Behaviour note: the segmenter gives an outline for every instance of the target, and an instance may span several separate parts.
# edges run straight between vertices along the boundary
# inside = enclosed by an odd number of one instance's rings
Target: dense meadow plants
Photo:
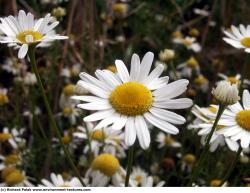
[[[234,1],[202,1],[198,0],[160,1],[147,1],[113,0],[109,1],[75,0],[36,0],[26,1],[17,0],[3,3],[0,9],[1,14],[0,23],[0,146],[0,186],[79,187],[114,186],[118,187],[209,186],[250,186],[250,108],[249,77],[250,29],[248,11],[249,2],[243,0],[241,4]]]

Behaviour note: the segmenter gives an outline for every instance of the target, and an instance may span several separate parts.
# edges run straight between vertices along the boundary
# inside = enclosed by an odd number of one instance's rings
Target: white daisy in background
[[[177,142],[174,138],[170,137],[172,136],[168,134],[166,135],[165,133],[161,132],[160,132],[157,134],[156,141],[159,143],[158,148],[161,148],[167,146],[175,148],[177,148],[181,147],[181,143]]]
[[[223,113],[220,119],[218,124],[222,125],[226,126],[217,132],[221,134],[222,134],[226,137],[230,137],[232,140],[236,141],[240,140],[241,147],[244,148],[248,148],[250,143],[250,95],[248,90],[244,90],[243,92],[242,101],[243,106],[238,102],[235,104],[228,106],[226,110]]]
[[[191,37],[187,36],[184,38],[177,38],[173,39],[173,42],[177,44],[181,44],[187,47],[187,49],[192,50],[195,52],[199,52],[201,51],[201,47],[199,43],[195,41],[197,40],[196,39],[195,37]]]
[[[179,64],[176,69],[181,72],[179,73],[184,77],[190,77],[194,74],[199,75],[200,73],[200,67],[199,62],[194,58],[196,57],[191,56],[190,58],[183,63]]]
[[[78,76],[81,71],[81,65],[78,63],[74,64],[73,66],[69,67],[67,67],[63,68],[62,73],[61,71],[61,75],[65,77],[70,78]]]
[[[147,172],[141,168],[139,167],[134,167],[133,166],[132,171],[130,178],[130,182],[133,187],[153,187],[154,185],[154,181],[152,176],[149,176]],[[164,185],[166,183],[163,181],[161,181],[156,184],[156,187],[160,187]]]
[[[9,99],[7,93],[8,95],[8,90],[5,88],[0,88],[0,106],[5,104],[9,103]]]
[[[244,49],[246,53],[247,52],[250,53],[250,25],[249,25],[245,27],[244,25],[240,24],[238,28],[233,25],[231,26],[230,30],[225,30],[223,31],[224,33],[227,37],[224,37],[223,40],[227,42],[229,44],[236,48],[240,49]]]
[[[3,141],[8,141],[9,143],[12,147],[12,148],[17,149],[18,147],[18,145],[22,145],[25,144],[26,141],[23,137],[22,139],[22,134],[23,134],[25,130],[26,129],[22,128],[18,130],[16,128],[10,129],[6,127],[2,129],[4,130],[0,133],[0,142]]]
[[[30,72],[26,72],[23,79],[24,85],[31,86],[35,85],[37,82],[37,80],[35,74]]]
[[[73,178],[67,180],[63,179],[62,175],[58,174],[56,175],[55,173],[51,173],[50,176],[51,181],[47,180],[48,179],[43,179],[41,180],[41,184],[37,185],[40,187],[82,187],[82,185],[78,178],[74,177],[71,177]]]
[[[218,106],[213,105],[207,108],[200,108],[199,106],[195,105],[192,109],[192,113],[196,116],[199,121],[200,119],[200,123],[196,122],[195,124],[189,125],[189,128],[198,129],[199,129],[198,135],[202,136],[201,141],[203,145],[205,144],[207,135],[209,134],[211,130],[218,110]],[[232,140],[228,137],[224,137],[223,135],[219,134],[219,130],[225,127],[225,126],[219,124],[214,132],[210,141],[210,151],[213,152],[220,146],[224,146],[226,144],[230,150],[235,151],[237,151],[239,146],[238,143]]]
[[[55,34],[53,30],[59,23],[59,21],[51,22],[53,18],[48,14],[43,18],[36,20],[35,21],[34,16],[30,13],[26,13],[22,10],[20,10],[18,16],[16,17],[10,15],[10,16],[4,18],[0,18],[1,21],[0,26],[0,30],[4,31],[5,36],[0,36],[0,43],[6,43],[10,46],[15,47],[19,47],[18,57],[23,58],[27,55],[28,49],[30,45],[34,45],[38,46],[42,43],[46,44],[51,42],[55,40],[60,40],[69,38],[66,36],[62,36]]]
[[[27,66],[20,62],[19,62],[16,60],[12,58],[12,59],[9,58],[5,60],[3,65],[1,65],[1,68],[7,72],[12,73],[14,75],[19,75],[23,72],[26,71],[27,67]]]
[[[122,158],[126,156],[125,150],[127,149],[126,145],[124,143],[124,133],[120,130],[115,130],[110,127],[105,127],[101,129],[95,130],[93,130],[94,126],[92,123],[87,123],[85,128],[81,126],[78,126],[78,131],[73,133],[73,136],[78,138],[87,140],[88,138],[86,129],[87,129],[90,137],[91,142],[90,140],[92,151],[96,157],[100,152],[101,147],[103,147],[103,152],[113,154],[111,155],[115,155],[119,158]],[[89,146],[85,146],[83,151],[86,153],[89,151]]]
[[[223,79],[230,82],[232,84],[237,84],[239,86],[241,82],[241,75],[239,74],[234,75],[236,76],[228,76],[222,73],[218,73],[218,76]],[[250,81],[246,79],[244,79],[243,84],[246,85],[250,85]]]
[[[99,155],[92,161],[91,167],[86,173],[85,179],[86,178],[90,178],[92,182],[90,183],[92,187],[101,186],[107,186],[110,182],[115,186],[124,186],[124,182],[126,174],[125,170],[120,166],[120,162],[119,161],[114,155],[106,153],[104,153]]]
[[[187,88],[189,81],[185,79],[182,79],[168,84],[168,78],[167,76],[159,78],[164,69],[164,65],[159,65],[149,74],[153,60],[153,53],[149,52],[143,58],[141,64],[138,55],[134,54],[131,61],[131,66],[130,75],[124,63],[120,60],[116,60],[116,66],[118,73],[116,74],[106,70],[97,70],[96,73],[97,79],[85,73],[80,73],[81,81],[80,83],[86,88],[95,96],[75,96],[72,98],[79,100],[86,102],[86,103],[77,105],[79,108],[96,111],[98,111],[84,118],[84,121],[89,122],[101,120],[95,127],[94,129],[100,129],[111,124],[113,129],[119,130],[125,127],[125,143],[129,146],[133,145],[137,136],[141,147],[144,149],[148,148],[150,144],[150,134],[146,120],[153,125],[166,132],[172,134],[176,134],[180,131],[172,124],[181,124],[185,123],[185,118],[173,112],[164,109],[178,109],[189,108],[192,104],[192,100],[187,98],[175,99],[178,96],[184,92]]]
[[[209,87],[209,81],[206,77],[201,74],[199,74],[194,80],[195,88],[197,88],[197,90],[200,90],[205,93],[206,92],[208,91]]]
[[[13,167],[6,167],[2,172],[2,182],[0,183],[0,187],[7,187],[11,186],[18,187],[32,187],[34,186],[29,180],[30,177],[26,176],[25,172]]]
[[[21,157],[17,154],[13,153],[15,154],[5,155],[7,156],[0,155],[0,171],[1,171],[8,167],[13,167],[19,164],[20,164]]]

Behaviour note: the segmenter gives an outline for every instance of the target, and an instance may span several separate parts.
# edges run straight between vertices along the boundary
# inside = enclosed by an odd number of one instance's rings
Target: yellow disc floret
[[[71,107],[64,107],[63,109],[63,113],[64,115],[68,115],[72,114],[73,110]]]
[[[239,82],[239,80],[234,76],[230,76],[226,79],[232,84],[238,84]]]
[[[76,85],[70,84],[66,85],[63,89],[63,93],[68,96],[70,96],[74,94],[75,86]]]
[[[11,172],[6,176],[4,180],[7,185],[12,186],[20,183],[24,181],[25,177],[21,172],[20,170],[16,169],[15,170]]]
[[[184,161],[188,163],[188,164],[192,164],[196,161],[196,157],[192,154],[186,154],[184,157]]]
[[[17,40],[18,40],[22,43],[26,44],[33,43],[43,38],[43,34],[41,34],[41,33],[37,31],[27,30],[28,31],[24,31],[20,33],[16,36]],[[32,42],[27,42],[27,36],[32,36],[33,39]]]
[[[166,145],[170,145],[174,143],[174,139],[170,136],[165,136],[165,137],[164,141]]]
[[[187,66],[194,69],[199,67],[199,63],[198,62],[194,57],[190,57],[186,62]]]
[[[105,154],[101,154],[94,159],[91,166],[93,170],[99,170],[99,171],[107,176],[111,177],[112,176],[117,172],[120,166],[119,160],[111,154],[103,153]]]
[[[96,130],[91,133],[91,138],[94,140],[98,141],[102,141],[105,137],[105,133],[101,130]]]
[[[240,127],[244,129],[249,132],[250,132],[250,110],[241,110],[243,111],[239,111],[236,115],[236,121]]]
[[[240,41],[242,45],[246,47],[250,47],[250,37],[246,37],[242,39],[240,40],[242,41]]]
[[[9,99],[7,95],[5,94],[0,94],[0,105],[7,104],[9,101]]]
[[[9,133],[0,133],[0,142],[6,141],[7,140],[11,138],[13,136]]]
[[[221,184],[222,181],[218,179],[215,179],[210,182],[210,186],[214,187],[218,187],[222,185]]]
[[[153,100],[152,94],[150,90],[142,84],[135,82],[128,82],[123,84],[116,87],[112,92],[109,98],[109,100],[114,109],[121,114],[129,116],[133,116],[140,115],[148,111],[152,104]]]
[[[14,154],[13,154],[6,156],[4,160],[4,163],[7,165],[16,164],[19,160],[19,159],[18,155]]]
[[[117,71],[117,69],[115,65],[110,65],[106,67],[106,70],[108,70],[114,73],[118,72]]]

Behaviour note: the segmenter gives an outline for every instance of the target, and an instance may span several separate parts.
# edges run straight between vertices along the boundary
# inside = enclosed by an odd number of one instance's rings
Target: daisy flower
[[[82,187],[82,185],[78,178],[74,177],[69,180],[64,180],[62,176],[63,175],[58,174],[56,175],[55,173],[51,173],[50,176],[51,181],[50,181],[46,179],[42,179],[41,182],[43,184],[37,185],[40,187]]]
[[[6,127],[2,129],[4,130],[0,133],[0,142],[8,141],[11,146],[15,149],[16,149],[19,147],[17,146],[25,143],[25,139],[23,137],[22,139],[22,134],[23,134],[25,130],[26,129],[22,128],[19,130],[18,130],[14,128],[10,130],[9,128]]]
[[[17,61],[18,60],[12,59],[7,59],[5,60],[3,65],[1,65],[2,69],[6,71],[7,72],[12,73],[14,75],[20,75],[22,72],[26,71],[27,67],[27,66],[22,63]]]
[[[187,98],[175,99],[178,96],[184,92],[187,88],[189,81],[185,79],[182,79],[168,84],[168,78],[167,76],[159,78],[164,69],[164,65],[159,65],[149,74],[153,59],[153,53],[148,52],[140,62],[138,55],[134,54],[131,61],[131,69],[129,73],[124,63],[120,60],[116,60],[115,64],[118,72],[115,74],[106,70],[97,70],[96,73],[97,79],[85,73],[80,74],[81,79],[82,79],[80,83],[89,90],[89,92],[96,96],[75,96],[72,98],[79,100],[86,102],[86,103],[77,105],[79,108],[96,111],[98,111],[84,118],[84,121],[89,122],[102,120],[93,129],[99,129],[112,124],[112,129],[119,130],[125,127],[125,143],[129,146],[133,145],[137,135],[140,146],[144,149],[148,148],[150,144],[150,135],[147,123],[147,121],[165,132],[172,134],[176,134],[180,131],[172,124],[181,124],[185,123],[185,118],[177,114],[165,109],[182,109],[192,106],[192,100]]]
[[[201,47],[199,43],[196,42],[196,38],[194,37],[190,37],[188,36],[184,38],[176,38],[172,41],[177,44],[181,44],[185,46],[186,46],[187,49],[192,50],[195,52],[199,52],[201,51]]]
[[[191,112],[195,115],[200,122],[195,121],[195,124],[189,126],[189,128],[195,129],[199,129],[198,135],[202,136],[201,141],[201,142],[204,146],[206,140],[205,140],[207,136],[210,132],[212,128],[218,109],[218,106],[214,105],[209,106],[211,107],[206,108],[202,108],[196,105],[195,105],[192,110]],[[237,142],[234,141],[229,138],[222,135],[217,132],[225,126],[223,125],[217,125],[217,127],[211,138],[210,143],[210,151],[213,152],[220,146],[224,146],[226,144],[229,148],[229,149],[233,151],[237,151],[239,146]]]
[[[108,185],[110,181],[116,186],[122,186],[123,182],[124,185],[124,181],[121,183],[121,179],[125,179],[126,173],[124,169],[120,166],[120,162],[119,161],[116,157],[111,154],[105,153],[98,155],[93,161],[91,165],[91,167],[86,173],[86,178],[91,178],[92,180],[92,186],[106,186]]]
[[[187,77],[191,77],[194,71],[196,74],[200,74],[200,67],[199,62],[194,58],[196,57],[191,56],[190,58],[183,63],[182,63],[177,66],[177,70],[180,70],[182,76]]]
[[[3,105],[9,103],[9,99],[7,94],[8,92],[8,90],[4,88],[0,88],[0,105]]]
[[[228,37],[224,37],[223,40],[234,47],[240,49],[244,49],[246,53],[247,52],[250,53],[250,27],[249,25],[245,27],[244,25],[240,24],[238,28],[233,25],[231,26],[230,30],[224,30],[224,34]]]
[[[19,155],[15,154],[11,154],[6,156],[0,155],[1,164],[0,162],[0,171],[4,170],[6,168],[11,166],[11,167],[15,166],[20,163],[21,158],[20,157]]]
[[[18,58],[24,58],[28,51],[29,45],[34,45],[39,46],[44,43],[46,44],[51,42],[55,40],[67,39],[67,36],[62,36],[55,34],[53,30],[59,23],[58,21],[52,22],[52,18],[49,13],[43,18],[36,20],[35,21],[34,16],[30,13],[26,13],[22,10],[20,10],[18,16],[16,17],[10,15],[10,16],[4,18],[0,18],[1,21],[0,26],[0,30],[2,30],[5,35],[0,37],[0,43],[7,43],[10,47],[19,47]]]
[[[119,130],[115,130],[110,127],[105,127],[101,129],[93,130],[94,126],[92,123],[87,123],[85,128],[81,126],[78,127],[78,131],[73,133],[73,136],[78,138],[87,140],[88,138],[86,131],[86,129],[87,129],[90,136],[90,140],[91,146],[93,152],[96,157],[99,153],[101,147],[104,146],[103,150],[105,153],[109,153],[118,157],[121,158],[126,156],[125,151],[127,148],[125,144],[124,143],[124,133]],[[89,146],[85,146],[84,151],[86,154],[89,150]]]
[[[176,148],[181,147],[181,143],[180,143],[176,141],[175,140],[175,139],[170,136],[172,135],[166,135],[165,133],[161,132],[160,132],[157,134],[156,141],[159,143],[158,148],[161,148],[167,146]]]
[[[222,129],[217,132],[227,137],[229,137],[233,140],[236,141],[240,140],[241,147],[244,148],[248,148],[250,143],[250,95],[248,90],[244,90],[243,92],[242,101],[242,105],[238,102],[235,104],[228,106],[227,108],[222,115],[219,121],[219,124],[226,126]]]
[[[237,84],[239,86],[241,82],[241,75],[239,74],[234,75],[236,76],[228,76],[222,73],[218,73],[218,76],[223,79],[230,82],[232,84]],[[250,85],[250,81],[246,79],[244,79],[243,84],[246,85]]]

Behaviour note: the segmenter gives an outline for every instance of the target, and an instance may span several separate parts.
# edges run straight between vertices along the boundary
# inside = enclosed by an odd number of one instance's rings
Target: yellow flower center
[[[192,154],[186,154],[184,157],[184,161],[185,161],[190,164],[192,164],[196,161],[196,157]]]
[[[194,80],[195,84],[200,85],[206,84],[208,81],[204,76],[200,75]]]
[[[112,72],[115,73],[117,72],[117,69],[115,65],[110,65],[105,69],[110,71]]]
[[[174,139],[170,136],[166,136],[164,140],[165,144],[167,145],[171,145],[174,141]]]
[[[241,127],[247,131],[250,132],[250,110],[241,110],[243,111],[239,111],[236,115],[236,121],[240,127]]]
[[[6,141],[7,140],[11,138],[13,136],[9,133],[0,133],[0,142]]]
[[[135,179],[140,185],[142,178],[142,176],[138,175],[135,177]]]
[[[211,106],[207,108],[210,112],[215,113],[217,113],[217,109],[215,107]]]
[[[65,107],[64,109],[63,107],[63,111],[64,115],[68,115],[72,114],[73,110],[73,109],[69,107]]]
[[[189,33],[191,36],[195,36],[195,37],[199,36],[200,32],[197,30],[199,29],[193,28],[191,29],[190,29]]]
[[[117,3],[113,4],[112,8],[113,6],[113,11],[117,12],[122,13],[126,12],[128,8],[128,5],[124,3]]]
[[[63,89],[63,93],[68,96],[70,96],[74,94],[75,86],[76,85],[70,84],[66,85]]]
[[[94,159],[91,166],[93,170],[98,170],[107,176],[111,177],[112,176],[117,172],[120,166],[119,160],[111,154],[109,154],[105,153],[98,156]]]
[[[250,47],[250,37],[246,37],[242,39],[240,40],[242,41],[240,41],[242,45],[246,47]]]
[[[29,30],[25,31],[24,31],[18,34],[16,37],[21,43],[28,44],[33,43],[43,38],[43,34],[40,33],[40,32]],[[32,40],[31,42],[27,42],[27,38],[28,36],[32,36]]]
[[[9,102],[9,100],[8,96],[4,94],[0,94],[0,105],[1,105],[5,104]]]
[[[61,187],[63,188],[64,187],[70,187],[70,185],[66,183],[63,184],[58,186]]]
[[[94,140],[98,141],[102,141],[105,137],[105,133],[101,130],[96,130],[91,133],[91,138]]]
[[[238,84],[239,82],[238,78],[237,80],[235,76],[230,76],[227,78],[230,83],[233,84]]]
[[[186,62],[187,66],[194,69],[200,66],[199,65],[199,64],[197,60],[193,57],[189,58]]]
[[[150,90],[142,84],[135,82],[128,82],[123,84],[116,87],[112,92],[109,98],[109,100],[114,109],[118,112],[124,115],[131,116],[141,115],[142,114],[148,111],[152,104],[153,100],[152,94]]]
[[[15,169],[15,170],[11,172],[5,177],[4,181],[5,181],[7,185],[12,186],[20,183],[24,181],[25,177],[21,172],[20,170]]]
[[[219,187],[221,184],[221,180],[217,179],[215,179],[210,182],[210,186],[215,187]]]
[[[172,33],[172,37],[175,38],[179,38],[183,37],[183,35],[180,31],[176,31]]]
[[[192,41],[187,39],[183,39],[182,42],[185,46],[189,46],[192,45],[193,42]]]
[[[64,135],[61,139],[63,144],[69,144],[71,141],[71,137],[68,135]]]
[[[6,156],[4,160],[4,163],[7,165],[16,164],[19,160],[19,159],[18,155],[14,154],[8,156]]]
[[[1,177],[3,179],[4,179],[12,172],[16,170],[16,168],[12,167],[6,167],[6,168],[2,170]]]

